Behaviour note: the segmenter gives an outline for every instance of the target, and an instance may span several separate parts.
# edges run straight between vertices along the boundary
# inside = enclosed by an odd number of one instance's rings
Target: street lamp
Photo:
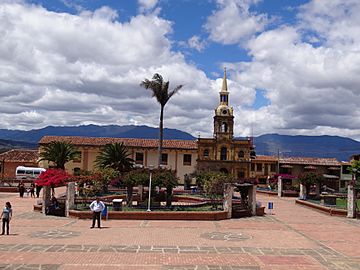
[[[350,184],[355,185],[356,181],[356,177],[358,170],[357,168],[353,168],[352,171],[353,171],[352,178],[352,183]]]
[[[149,179],[149,192],[148,203],[148,207],[147,212],[151,212],[150,205],[151,207],[151,193],[152,177],[152,171],[154,167],[153,165],[150,165],[148,168],[150,172]]]

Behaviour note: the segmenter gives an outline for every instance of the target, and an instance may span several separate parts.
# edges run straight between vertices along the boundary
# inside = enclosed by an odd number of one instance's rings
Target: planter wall
[[[347,210],[334,208],[328,207],[321,205],[316,204],[306,201],[300,200],[296,200],[295,203],[298,204],[306,206],[331,215],[344,216],[344,218],[347,214]]]
[[[227,219],[227,212],[222,211],[204,212],[179,211],[171,212],[155,212],[157,211],[149,212],[126,212],[108,211],[108,219],[117,219],[140,220],[220,220]],[[69,217],[77,218],[82,219],[88,219],[92,218],[92,211],[85,211],[69,210]]]
[[[276,196],[279,194],[275,191],[265,190],[256,190],[256,192],[262,194],[266,194],[270,196]]]
[[[0,192],[5,192],[3,193],[7,192],[12,193],[17,193],[18,191],[18,187],[0,187]]]

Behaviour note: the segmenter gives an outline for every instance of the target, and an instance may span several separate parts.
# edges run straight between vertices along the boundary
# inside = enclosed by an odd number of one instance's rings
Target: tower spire
[[[226,92],[228,91],[227,84],[226,68],[225,66],[224,69],[223,81],[222,85],[221,92]]]

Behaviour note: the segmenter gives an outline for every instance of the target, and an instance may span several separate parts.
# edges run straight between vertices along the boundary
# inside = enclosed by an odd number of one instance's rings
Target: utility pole
[[[277,174],[281,173],[280,172],[280,150],[278,147],[277,158],[278,156],[277,165]]]

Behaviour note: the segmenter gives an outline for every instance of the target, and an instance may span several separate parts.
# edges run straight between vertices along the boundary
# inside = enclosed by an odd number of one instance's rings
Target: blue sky
[[[230,105],[234,107],[235,117],[235,136],[245,136],[269,133],[313,135],[338,135],[360,139],[359,85],[360,45],[360,3],[355,0],[291,0],[78,0],[5,0],[0,3],[0,35],[2,42],[0,49],[0,116],[3,120],[0,128],[34,129],[48,125],[115,124],[124,125],[129,124],[158,126],[158,106],[149,93],[140,87],[138,83],[158,72],[173,85],[184,84],[184,88],[167,104],[165,122],[166,127],[181,129],[195,135],[211,136],[213,111],[217,104],[224,66],[228,70]]]

